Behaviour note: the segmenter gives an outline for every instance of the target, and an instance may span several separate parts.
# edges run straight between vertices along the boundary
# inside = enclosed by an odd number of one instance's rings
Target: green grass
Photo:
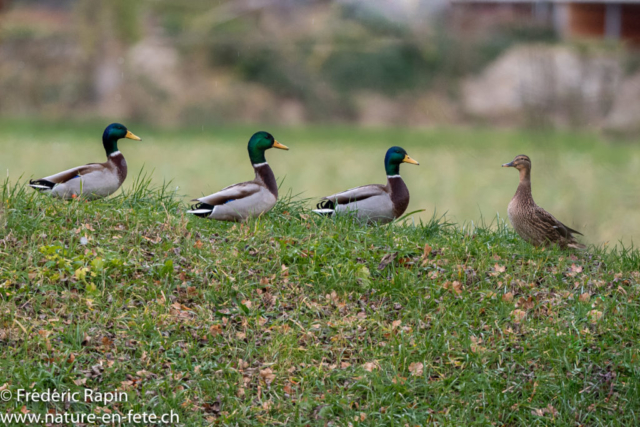
[[[54,200],[7,181],[1,191],[0,221],[0,386],[17,393],[17,389],[80,391],[87,387],[102,392],[127,389],[128,402],[55,404],[0,402],[0,413],[12,410],[98,412],[104,407],[113,412],[178,412],[181,425],[403,425],[634,425],[640,408],[639,331],[640,254],[635,249],[591,247],[586,252],[561,252],[556,248],[536,249],[521,241],[501,222],[454,225],[437,218],[369,228],[345,219],[332,220],[309,215],[304,200],[284,197],[269,214],[245,224],[227,224],[184,216],[185,204],[166,187],[154,187],[148,180],[131,178],[128,188],[114,198],[94,202]]]
[[[327,126],[288,128],[253,126],[175,130],[154,129],[128,124],[132,131],[143,138],[143,142],[121,141],[119,146],[126,158],[133,176],[143,167],[151,173],[155,185],[170,181],[183,200],[214,192],[230,184],[252,179],[253,174],[246,151],[247,140],[254,131],[264,129],[271,131],[279,141],[290,147],[291,151],[269,150],[267,157],[277,177],[284,180],[283,188],[309,199],[308,207],[320,197],[363,184],[384,182],[383,156],[389,146],[401,145],[421,166],[405,165],[400,169],[411,193],[410,211],[425,209],[424,213],[414,216],[427,222],[434,210],[456,223],[478,222],[483,218],[506,217],[506,208],[517,187],[517,172],[499,167],[520,153],[528,154],[533,160],[533,193],[538,203],[568,225],[584,233],[583,242],[599,245],[607,243],[614,245],[621,240],[627,245],[640,239],[640,188],[637,178],[640,174],[640,151],[635,144],[609,142],[592,133],[457,128],[421,130],[384,128],[380,129],[359,129],[351,127]],[[20,178],[38,178],[84,163],[105,161],[100,138],[106,122],[89,124],[0,121],[0,173],[7,173],[14,183]],[[130,177],[123,187],[129,188],[132,181]]]

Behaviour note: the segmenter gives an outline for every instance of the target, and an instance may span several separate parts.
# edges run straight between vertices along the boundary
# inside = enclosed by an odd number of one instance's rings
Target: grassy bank
[[[184,205],[166,189],[154,189],[147,180],[131,181],[129,188],[110,200],[59,202],[14,184],[3,185],[0,219],[0,389],[79,391],[90,388],[102,393],[125,389],[129,401],[106,404],[98,402],[46,403],[0,402],[0,412],[119,412],[178,413],[182,425],[420,425],[434,421],[442,425],[634,425],[640,405],[638,306],[640,258],[638,252],[591,247],[583,253],[536,249],[521,241],[497,219],[492,225],[458,226],[436,219],[374,227],[310,216],[303,201],[284,199],[265,217],[242,225],[212,222],[184,216]]]
[[[637,178],[640,174],[640,152],[635,144],[613,143],[590,133],[450,128],[424,130],[387,128],[373,129],[333,126],[285,128],[255,126],[194,128],[175,130],[147,128],[127,123],[132,131],[144,139],[141,143],[125,140],[119,146],[126,158],[132,175],[143,167],[152,174],[155,185],[170,181],[184,200],[216,191],[230,184],[250,179],[254,176],[246,152],[246,144],[252,133],[261,129],[269,130],[283,143],[292,149],[287,152],[272,150],[266,155],[278,179],[284,180],[283,188],[315,201],[319,197],[364,184],[384,182],[383,156],[391,145],[401,145],[421,166],[403,165],[401,172],[411,192],[410,210],[426,209],[417,218],[427,222],[434,210],[456,223],[478,222],[483,218],[506,217],[506,208],[517,187],[517,172],[499,167],[519,153],[529,154],[533,162],[533,193],[537,202],[569,226],[583,232],[585,242],[600,245],[607,242],[614,246],[620,239],[628,245],[640,239],[640,189]],[[0,171],[14,182],[19,178],[38,178],[85,163],[105,161],[100,138],[106,123],[83,124],[0,121]],[[124,188],[129,188],[132,181],[128,178]]]

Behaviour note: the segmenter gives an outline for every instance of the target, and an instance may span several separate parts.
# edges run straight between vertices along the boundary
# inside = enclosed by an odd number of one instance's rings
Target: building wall
[[[599,38],[604,36],[605,26],[605,19],[606,9],[604,4],[589,4],[574,3],[569,5],[569,35],[573,37],[586,37]]]
[[[450,23],[455,30],[459,32],[469,34],[486,32],[495,29],[496,25],[513,25],[524,22],[529,23],[550,23],[550,14],[542,12],[536,8],[534,4],[528,3],[498,3],[484,2],[482,3],[452,3],[450,11]]]
[[[626,4],[622,6],[622,39],[636,46],[640,46],[640,4]]]
[[[573,3],[568,5],[569,10],[568,29],[567,35],[572,37],[603,38],[608,37],[617,39],[618,38],[635,46],[640,46],[640,4],[600,3]]]
[[[612,2],[553,2],[521,1],[507,2],[485,0],[480,2],[464,1],[454,1],[451,6],[451,25],[458,31],[470,33],[487,31],[500,24],[506,24],[531,23],[553,25],[560,36],[573,38],[620,39],[635,47],[640,47],[640,0],[636,4]]]

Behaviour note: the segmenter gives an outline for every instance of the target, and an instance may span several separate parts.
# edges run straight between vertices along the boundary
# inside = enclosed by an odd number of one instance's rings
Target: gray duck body
[[[352,213],[360,220],[370,223],[377,223],[382,224],[390,222],[399,217],[404,213],[409,203],[410,198],[408,189],[401,176],[388,176],[386,185],[377,184],[373,184],[355,188],[339,193],[325,197],[324,199],[335,203],[335,213]]]
[[[194,200],[211,206],[211,210],[207,217],[213,219],[224,221],[241,222],[251,218],[257,217],[273,208],[277,202],[278,194],[278,189],[276,180],[272,170],[266,162],[259,165],[254,165],[255,175],[255,180],[229,186],[219,192]]]

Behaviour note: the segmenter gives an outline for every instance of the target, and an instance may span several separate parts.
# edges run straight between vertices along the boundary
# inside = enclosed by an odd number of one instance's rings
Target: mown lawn
[[[635,425],[640,408],[639,329],[640,256],[637,251],[591,247],[585,252],[533,249],[501,223],[460,227],[437,219],[369,228],[345,219],[332,220],[309,215],[304,200],[283,198],[270,214],[240,226],[184,216],[185,205],[166,190],[152,189],[146,181],[132,182],[130,188],[112,199],[93,202],[53,200],[12,183],[3,184],[0,217],[0,390],[35,390],[128,392],[128,401],[108,404],[98,402],[46,403],[0,402],[0,412],[126,413],[131,410],[159,414],[177,411],[181,425],[372,425]]]

